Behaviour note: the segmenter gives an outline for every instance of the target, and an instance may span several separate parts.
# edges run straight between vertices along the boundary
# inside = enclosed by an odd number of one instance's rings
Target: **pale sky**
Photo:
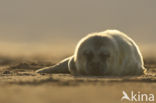
[[[156,0],[0,0],[0,41],[1,51],[16,52],[22,50],[26,52],[30,52],[31,51],[36,52],[38,51],[42,53],[50,52],[55,55],[56,52],[61,54],[68,53],[72,53],[77,42],[83,37],[89,33],[95,32],[99,32],[103,31],[107,29],[117,29],[127,34],[135,40],[140,47],[143,52],[148,51],[148,52],[153,51],[156,45]]]

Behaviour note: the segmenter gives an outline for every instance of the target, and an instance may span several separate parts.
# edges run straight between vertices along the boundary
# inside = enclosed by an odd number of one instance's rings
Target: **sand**
[[[152,94],[156,95],[156,67],[152,65],[149,65],[147,75],[137,76],[115,77],[110,76],[98,77],[94,76],[90,77],[83,76],[85,77],[75,77],[69,74],[44,74],[42,75],[35,73],[35,70],[42,67],[45,67],[45,65],[39,65],[31,63],[18,63],[20,64],[12,65],[1,65],[0,68],[0,103],[134,103],[127,100],[125,100],[121,101],[121,97],[123,96],[122,92],[125,91],[129,96],[132,91],[137,94],[138,92],[143,93]]]

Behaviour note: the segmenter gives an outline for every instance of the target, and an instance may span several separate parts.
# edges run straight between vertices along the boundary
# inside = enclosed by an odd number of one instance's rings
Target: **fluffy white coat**
[[[117,30],[105,30],[107,31],[96,33],[92,33],[81,39],[77,45],[73,56],[70,57],[51,67],[49,67],[37,70],[38,73],[70,73],[74,75],[112,75],[116,76],[127,75],[139,75],[144,74],[145,71],[143,59],[142,55],[138,47],[134,41],[129,37],[125,34]]]

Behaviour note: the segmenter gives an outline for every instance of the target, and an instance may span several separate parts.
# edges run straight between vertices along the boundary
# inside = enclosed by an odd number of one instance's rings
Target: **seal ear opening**
[[[76,65],[75,67],[74,57],[72,56],[69,61],[68,64],[68,68],[71,74],[74,75],[78,75],[77,72]]]

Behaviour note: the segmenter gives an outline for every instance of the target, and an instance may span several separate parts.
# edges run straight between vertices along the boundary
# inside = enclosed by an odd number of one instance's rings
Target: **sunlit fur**
[[[76,47],[74,54],[74,55],[49,68],[44,68],[37,71],[39,73],[67,73],[69,72],[74,75],[111,75],[115,76],[132,75],[139,75],[144,74],[146,69],[144,67],[143,59],[139,49],[135,42],[129,37],[125,34],[117,30],[105,30],[107,31],[97,33],[93,33],[88,35],[80,40]]]
[[[77,46],[73,58],[74,56],[74,59],[76,70],[74,74],[94,75],[136,75],[143,74],[144,72],[144,65],[142,56],[138,47],[134,41],[126,35],[123,33],[117,30],[105,30],[107,31],[96,33],[90,34],[87,36],[81,39]],[[88,52],[88,60],[87,58],[84,54]],[[104,59],[101,58],[103,54],[104,58],[103,56]]]

